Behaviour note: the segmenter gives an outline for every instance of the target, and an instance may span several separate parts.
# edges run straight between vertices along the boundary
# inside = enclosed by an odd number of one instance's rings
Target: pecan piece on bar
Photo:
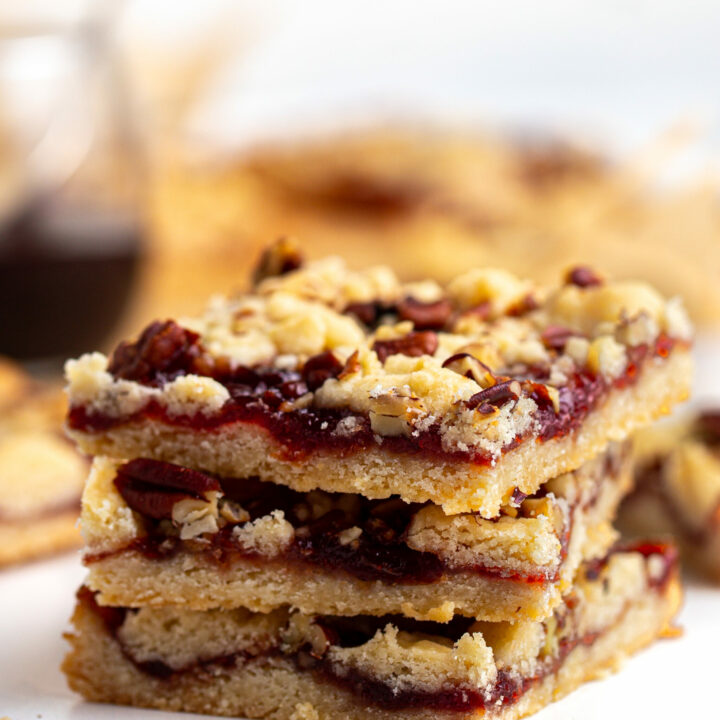
[[[412,332],[403,337],[391,340],[377,340],[373,345],[373,349],[382,363],[386,361],[389,356],[397,354],[403,354],[412,357],[419,357],[423,355],[433,355],[437,349],[438,345],[438,339],[435,332],[427,330],[427,331]]]
[[[469,353],[465,352],[461,352],[453,355],[448,358],[443,362],[442,367],[453,371],[477,382],[483,389],[494,385],[496,381],[490,368],[478,359]]]
[[[205,500],[208,493],[221,490],[220,484],[216,478],[201,472],[164,462],[139,458],[119,466],[114,482],[118,491],[130,508],[144,516],[154,519],[171,519],[173,515],[173,507],[182,500]]]
[[[543,343],[547,348],[562,351],[570,337],[577,335],[573,330],[562,326],[551,324],[544,328],[541,334],[541,339]]]
[[[303,257],[296,242],[290,238],[282,237],[265,250],[261,256],[252,276],[253,283],[257,285],[267,278],[280,276],[300,268],[303,263]]]
[[[520,384],[514,380],[507,380],[487,388],[471,396],[465,403],[466,407],[472,410],[476,410],[484,414],[490,414],[510,401],[516,401],[519,397],[521,390]]]
[[[199,335],[182,327],[173,321],[169,320],[164,322],[157,321],[148,326],[135,343],[122,342],[114,351],[109,361],[108,370],[114,377],[145,383],[150,383],[184,373],[192,372],[195,363],[202,354]]]
[[[443,298],[434,302],[423,302],[410,296],[400,301],[397,306],[398,316],[403,320],[412,321],[416,330],[439,330],[443,328],[451,317],[453,310],[452,302],[447,298]]]
[[[570,269],[567,273],[565,279],[566,284],[571,284],[581,288],[585,288],[602,285],[603,281],[601,277],[594,272],[591,268],[584,266],[578,266]]]
[[[148,484],[176,491],[187,492],[198,496],[202,496],[211,491],[220,491],[221,487],[219,482],[215,477],[199,471],[166,462],[142,458],[137,458],[120,466],[118,473]]]

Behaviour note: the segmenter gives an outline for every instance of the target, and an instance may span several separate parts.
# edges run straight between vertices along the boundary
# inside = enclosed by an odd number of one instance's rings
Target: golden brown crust
[[[171,604],[199,609],[242,605],[256,611],[266,611],[287,603],[306,612],[346,615],[360,613],[377,615],[396,613],[436,620],[457,613],[492,620],[546,616],[569,586],[581,561],[604,555],[616,537],[610,526],[618,504],[631,485],[629,456],[623,447],[612,446],[609,451],[571,474],[552,480],[545,489],[547,496],[523,500],[518,509],[506,509],[519,515],[491,521],[472,515],[446,516],[435,506],[426,506],[417,513],[407,529],[407,544],[414,549],[435,554],[446,562],[449,571],[437,580],[407,583],[359,580],[347,572],[326,570],[320,565],[304,564],[283,553],[294,535],[293,525],[272,513],[236,527],[232,535],[240,553],[220,567],[196,540],[169,558],[147,558],[131,544],[145,533],[142,519],[130,511],[114,485],[117,464],[97,458],[84,493],[82,521],[89,572],[88,585],[99,593],[99,601],[107,605],[136,606]],[[334,502],[342,506],[350,497],[313,493],[306,501],[323,513],[331,510]],[[207,509],[215,513],[214,532],[223,521],[214,498]],[[254,557],[243,556],[252,528]],[[213,532],[204,532],[198,540],[211,543]],[[491,568],[487,573],[466,568]],[[185,532],[182,525],[175,532]]]

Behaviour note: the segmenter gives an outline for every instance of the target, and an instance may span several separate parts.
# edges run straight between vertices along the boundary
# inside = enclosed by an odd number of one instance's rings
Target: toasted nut
[[[474,380],[484,389],[492,386],[497,382],[491,371],[485,364],[469,353],[463,352],[453,355],[443,362],[442,367],[449,369],[459,374]]]
[[[175,503],[172,510],[172,522],[180,527],[180,540],[190,539],[206,533],[216,533],[218,529],[218,518],[217,493],[211,493],[214,497],[209,501],[190,498],[186,498]]]
[[[396,392],[384,393],[373,398],[369,415],[371,427],[376,434],[389,437],[409,434],[413,423],[423,412],[422,402],[417,397],[404,396]]]
[[[404,337],[391,340],[376,340],[372,348],[377,354],[380,361],[384,363],[389,356],[396,354],[403,354],[412,357],[419,357],[423,355],[433,355],[437,349],[438,345],[438,338],[435,332],[427,330],[428,331],[412,332]]]
[[[303,259],[297,242],[293,238],[282,237],[264,251],[253,273],[253,282],[256,286],[266,278],[279,276],[298,269],[303,265]]]
[[[339,533],[338,538],[340,545],[344,546],[349,544],[358,539],[362,534],[362,529],[356,526],[346,529]]]
[[[590,370],[609,379],[613,379],[619,377],[625,370],[627,363],[627,354],[624,346],[620,344],[613,338],[609,336],[601,336],[593,341],[590,345],[587,363]]]
[[[655,319],[646,313],[642,312],[633,318],[627,320],[620,325],[615,335],[617,340],[624,345],[633,346],[644,345],[652,343],[659,334],[659,326]]]

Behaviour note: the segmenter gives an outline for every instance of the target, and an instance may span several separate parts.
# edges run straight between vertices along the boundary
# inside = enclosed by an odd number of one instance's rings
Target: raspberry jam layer
[[[415,514],[425,505],[417,503],[406,503],[398,498],[371,500],[359,495],[338,495],[320,492],[302,493],[280,485],[255,479],[222,478],[157,460],[137,459],[119,467],[114,483],[129,507],[142,517],[146,534],[125,547],[106,553],[85,556],[86,565],[126,551],[138,552],[151,559],[169,558],[182,551],[202,553],[222,567],[231,565],[234,559],[261,559],[259,555],[243,548],[234,539],[233,530],[280,509],[294,528],[294,538],[283,554],[283,562],[320,568],[326,571],[341,571],[361,580],[408,584],[426,584],[435,582],[452,573],[469,572],[526,583],[549,583],[557,580],[560,566],[539,570],[533,574],[520,574],[507,568],[478,565],[450,568],[434,553],[417,551],[406,544],[407,531]],[[202,542],[182,541],[171,521],[173,504],[188,497],[200,498],[210,490],[223,492],[223,500],[238,504],[248,515],[240,522],[229,522],[215,533],[203,535]],[[560,531],[561,561],[565,557],[571,529],[570,519]],[[524,511],[521,504],[517,512],[522,518]]]
[[[119,345],[107,369],[117,378],[132,380],[148,386],[159,387],[179,376],[190,373],[212,377],[227,388],[230,397],[219,411],[211,414],[169,415],[164,405],[153,398],[141,409],[131,415],[117,416],[95,411],[83,405],[75,405],[70,410],[68,424],[71,429],[91,433],[99,433],[128,424],[147,421],[202,431],[213,431],[238,423],[256,426],[267,432],[281,448],[281,455],[285,460],[300,461],[317,452],[329,452],[343,457],[377,447],[378,441],[367,416],[350,410],[305,406],[297,400],[319,388],[327,379],[338,377],[346,368],[328,351],[309,359],[302,368],[289,370],[269,366],[229,368],[225,362],[208,355],[201,345],[198,335],[169,321],[150,325],[136,343]],[[636,382],[647,358],[669,356],[676,342],[662,334],[653,345],[641,345],[628,349],[628,364],[623,374],[611,382],[587,370],[572,374],[560,389],[557,410],[542,383],[548,379],[549,367],[524,366],[514,369],[512,376],[469,399],[472,408],[486,414],[508,402],[516,402],[519,396],[506,387],[511,379],[522,383],[522,393],[532,398],[538,406],[534,414],[537,440],[543,442],[565,436],[576,430],[613,388],[623,388]],[[398,454],[426,455],[436,459],[466,461],[481,465],[491,464],[492,456],[482,449],[447,450],[443,447],[440,420],[411,436],[382,437],[383,450]],[[400,352],[411,355],[426,352],[433,344],[434,330],[423,330],[403,339],[403,348],[378,348],[379,354]],[[434,309],[419,312],[414,307],[411,311],[431,324],[444,314]],[[502,450],[506,453],[525,438],[516,435]],[[560,341],[555,337],[547,340],[552,346]],[[341,431],[349,425],[353,432]]]

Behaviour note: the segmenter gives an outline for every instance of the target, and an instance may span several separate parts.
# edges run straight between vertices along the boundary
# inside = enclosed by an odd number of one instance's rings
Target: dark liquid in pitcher
[[[137,218],[90,211],[79,206],[69,206],[51,198],[33,201],[0,226],[0,353],[22,360],[70,357],[100,347],[114,329],[125,308],[134,284],[140,251],[140,225]]]

